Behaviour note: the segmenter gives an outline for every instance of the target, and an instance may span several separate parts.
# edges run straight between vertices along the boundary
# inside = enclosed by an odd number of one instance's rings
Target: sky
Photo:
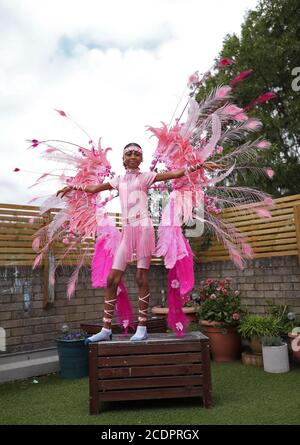
[[[255,8],[258,0],[84,0],[0,0],[0,144],[1,150],[0,203],[27,204],[36,196],[45,196],[56,192],[62,185],[52,180],[39,187],[31,187],[40,174],[61,166],[40,158],[39,148],[28,150],[27,139],[59,139],[87,145],[88,137],[69,120],[59,115],[54,109],[65,110],[95,141],[101,136],[102,148],[113,147],[108,157],[116,173],[122,174],[122,150],[127,143],[134,141],[143,146],[144,158],[141,170],[148,171],[155,146],[155,140],[146,129],[146,125],[160,126],[161,121],[169,123],[179,101],[186,89],[187,77],[197,70],[203,73],[213,64],[221,49],[225,34],[239,33],[246,11]],[[20,168],[20,173],[13,172],[14,168]]]

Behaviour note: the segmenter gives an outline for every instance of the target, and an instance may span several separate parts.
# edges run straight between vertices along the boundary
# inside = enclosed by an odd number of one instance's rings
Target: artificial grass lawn
[[[246,367],[239,362],[221,364],[212,362],[212,375],[214,407],[210,409],[203,408],[201,399],[175,399],[123,402],[106,402],[102,404],[102,411],[100,415],[90,416],[88,404],[88,378],[73,380],[65,380],[55,374],[37,378],[39,384],[34,384],[32,379],[0,385],[0,424],[36,424],[129,425],[168,425],[243,424],[300,424],[300,368],[298,367],[285,374],[271,374],[264,372],[262,368]]]

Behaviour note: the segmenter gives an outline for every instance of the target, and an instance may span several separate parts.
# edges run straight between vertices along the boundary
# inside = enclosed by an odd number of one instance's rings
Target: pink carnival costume
[[[114,189],[118,190],[121,203],[122,219],[122,235],[120,243],[116,251],[112,267],[112,269],[125,270],[127,263],[136,259],[138,268],[149,269],[150,265],[150,261],[155,251],[155,235],[152,221],[148,213],[148,200],[147,193],[156,176],[154,172],[141,173],[139,169],[133,170],[127,169],[126,174],[113,178],[108,181]]]
[[[111,267],[106,271],[110,272],[111,269],[125,271],[127,265],[129,261],[137,260],[137,268],[144,269],[149,269],[152,255],[155,253],[155,237],[154,228],[148,210],[148,200],[147,193],[156,176],[154,172],[141,173],[139,169],[127,169],[125,175],[120,175],[108,181],[112,187],[118,191],[121,203],[122,217],[122,233],[115,251]],[[123,281],[122,283],[124,297],[121,299],[119,293],[119,288],[117,294],[117,311],[119,315],[119,321],[126,330],[129,325],[133,326],[133,315],[131,306]],[[98,288],[98,280],[101,275],[101,270],[99,266],[103,263],[105,252],[101,240],[97,243],[92,265],[93,286]],[[111,309],[104,309],[105,316],[102,321],[111,323],[114,311],[114,306],[115,300],[108,300]],[[139,340],[147,338],[147,332],[145,327],[138,326],[136,333],[130,340]],[[89,341],[97,341],[106,339],[112,332],[102,329],[102,331],[94,336],[88,338]],[[147,321],[147,309],[139,309],[139,314],[138,321]],[[148,306],[148,300],[150,293],[143,296],[139,295],[138,299]],[[98,232],[101,237],[101,226],[99,223]],[[106,281],[107,276],[100,281]],[[100,242],[100,249],[97,247]]]
[[[172,181],[168,202],[163,211],[158,231],[157,256],[163,256],[168,273],[168,302],[169,308],[168,325],[178,335],[184,335],[188,323],[181,309],[194,285],[193,256],[190,246],[181,229],[182,225],[199,221],[216,239],[224,244],[233,262],[240,268],[244,267],[245,259],[254,257],[246,235],[222,215],[222,210],[242,208],[246,217],[270,218],[274,204],[270,195],[250,187],[238,187],[227,185],[225,180],[233,173],[252,172],[256,175],[260,173],[271,179],[274,172],[260,165],[260,152],[268,149],[271,144],[261,137],[240,142],[250,134],[260,130],[263,124],[257,119],[248,115],[248,111],[255,106],[276,97],[272,91],[256,98],[243,108],[236,106],[232,100],[232,92],[236,85],[250,76],[252,69],[236,75],[228,85],[222,85],[207,93],[198,103],[198,94],[210,75],[210,70],[200,79],[197,72],[190,77],[188,84],[189,91],[187,103],[177,119],[160,128],[148,127],[158,141],[153,158],[151,170],[160,162],[167,171],[186,169],[186,175]],[[93,194],[75,189],[62,199],[52,195],[41,205],[41,214],[51,208],[65,205],[56,215],[53,221],[36,233],[33,248],[38,254],[33,266],[40,264],[51,243],[63,240],[66,245],[65,251],[51,268],[51,279],[54,283],[56,268],[63,263],[64,258],[78,249],[76,260],[77,266],[69,282],[68,291],[69,297],[73,294],[80,269],[84,264],[87,251],[81,248],[82,241],[98,236],[92,265],[92,282],[94,287],[106,287],[108,275],[113,268],[123,271],[129,261],[136,258],[139,268],[148,268],[155,246],[153,225],[147,209],[147,191],[156,176],[156,172],[141,173],[137,171],[127,171],[125,175],[115,177],[106,156],[110,148],[104,149],[89,137],[88,148],[62,141],[46,141],[30,140],[30,148],[47,145],[42,157],[71,165],[76,170],[76,175],[66,175],[64,171],[59,177],[61,181],[74,187],[109,182],[119,193],[122,209],[122,235],[105,210],[105,205],[113,196],[97,201]],[[133,321],[133,314],[125,285],[121,281],[117,293],[117,318],[126,330]],[[202,168],[191,173],[188,166],[210,160],[220,165],[219,170],[208,173]],[[219,69],[235,62],[228,59],[221,59],[210,69]],[[199,214],[196,210],[200,200],[203,205],[203,214]],[[38,184],[51,174],[46,172],[37,180]],[[71,118],[63,111],[57,110],[61,116]],[[108,311],[109,319],[113,311]]]

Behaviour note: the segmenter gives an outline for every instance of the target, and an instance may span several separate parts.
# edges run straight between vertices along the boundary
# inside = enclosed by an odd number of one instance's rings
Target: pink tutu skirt
[[[124,246],[124,251],[126,262],[129,262],[135,260],[139,260],[146,257],[150,257],[154,254],[156,245],[155,244],[155,233],[152,224],[146,225],[148,226],[136,225],[137,226],[127,225],[123,226],[122,232],[121,245]]]

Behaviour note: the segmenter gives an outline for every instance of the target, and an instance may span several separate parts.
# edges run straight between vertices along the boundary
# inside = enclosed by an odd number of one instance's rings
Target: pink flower
[[[210,284],[216,280],[210,278],[205,281],[207,282],[205,283]]]
[[[183,331],[183,327],[184,328],[182,323],[181,322],[177,322],[176,325],[177,332],[178,331]]]
[[[235,296],[238,296],[239,295],[239,291],[237,290],[234,292]]]
[[[211,294],[210,299],[214,300],[215,299],[217,298],[215,294]]]
[[[236,321],[238,321],[240,319],[240,315],[238,313],[234,313],[232,316],[232,319]]]
[[[178,280],[174,279],[173,281],[172,279],[171,286],[173,288],[179,288],[180,286],[180,284]]]

